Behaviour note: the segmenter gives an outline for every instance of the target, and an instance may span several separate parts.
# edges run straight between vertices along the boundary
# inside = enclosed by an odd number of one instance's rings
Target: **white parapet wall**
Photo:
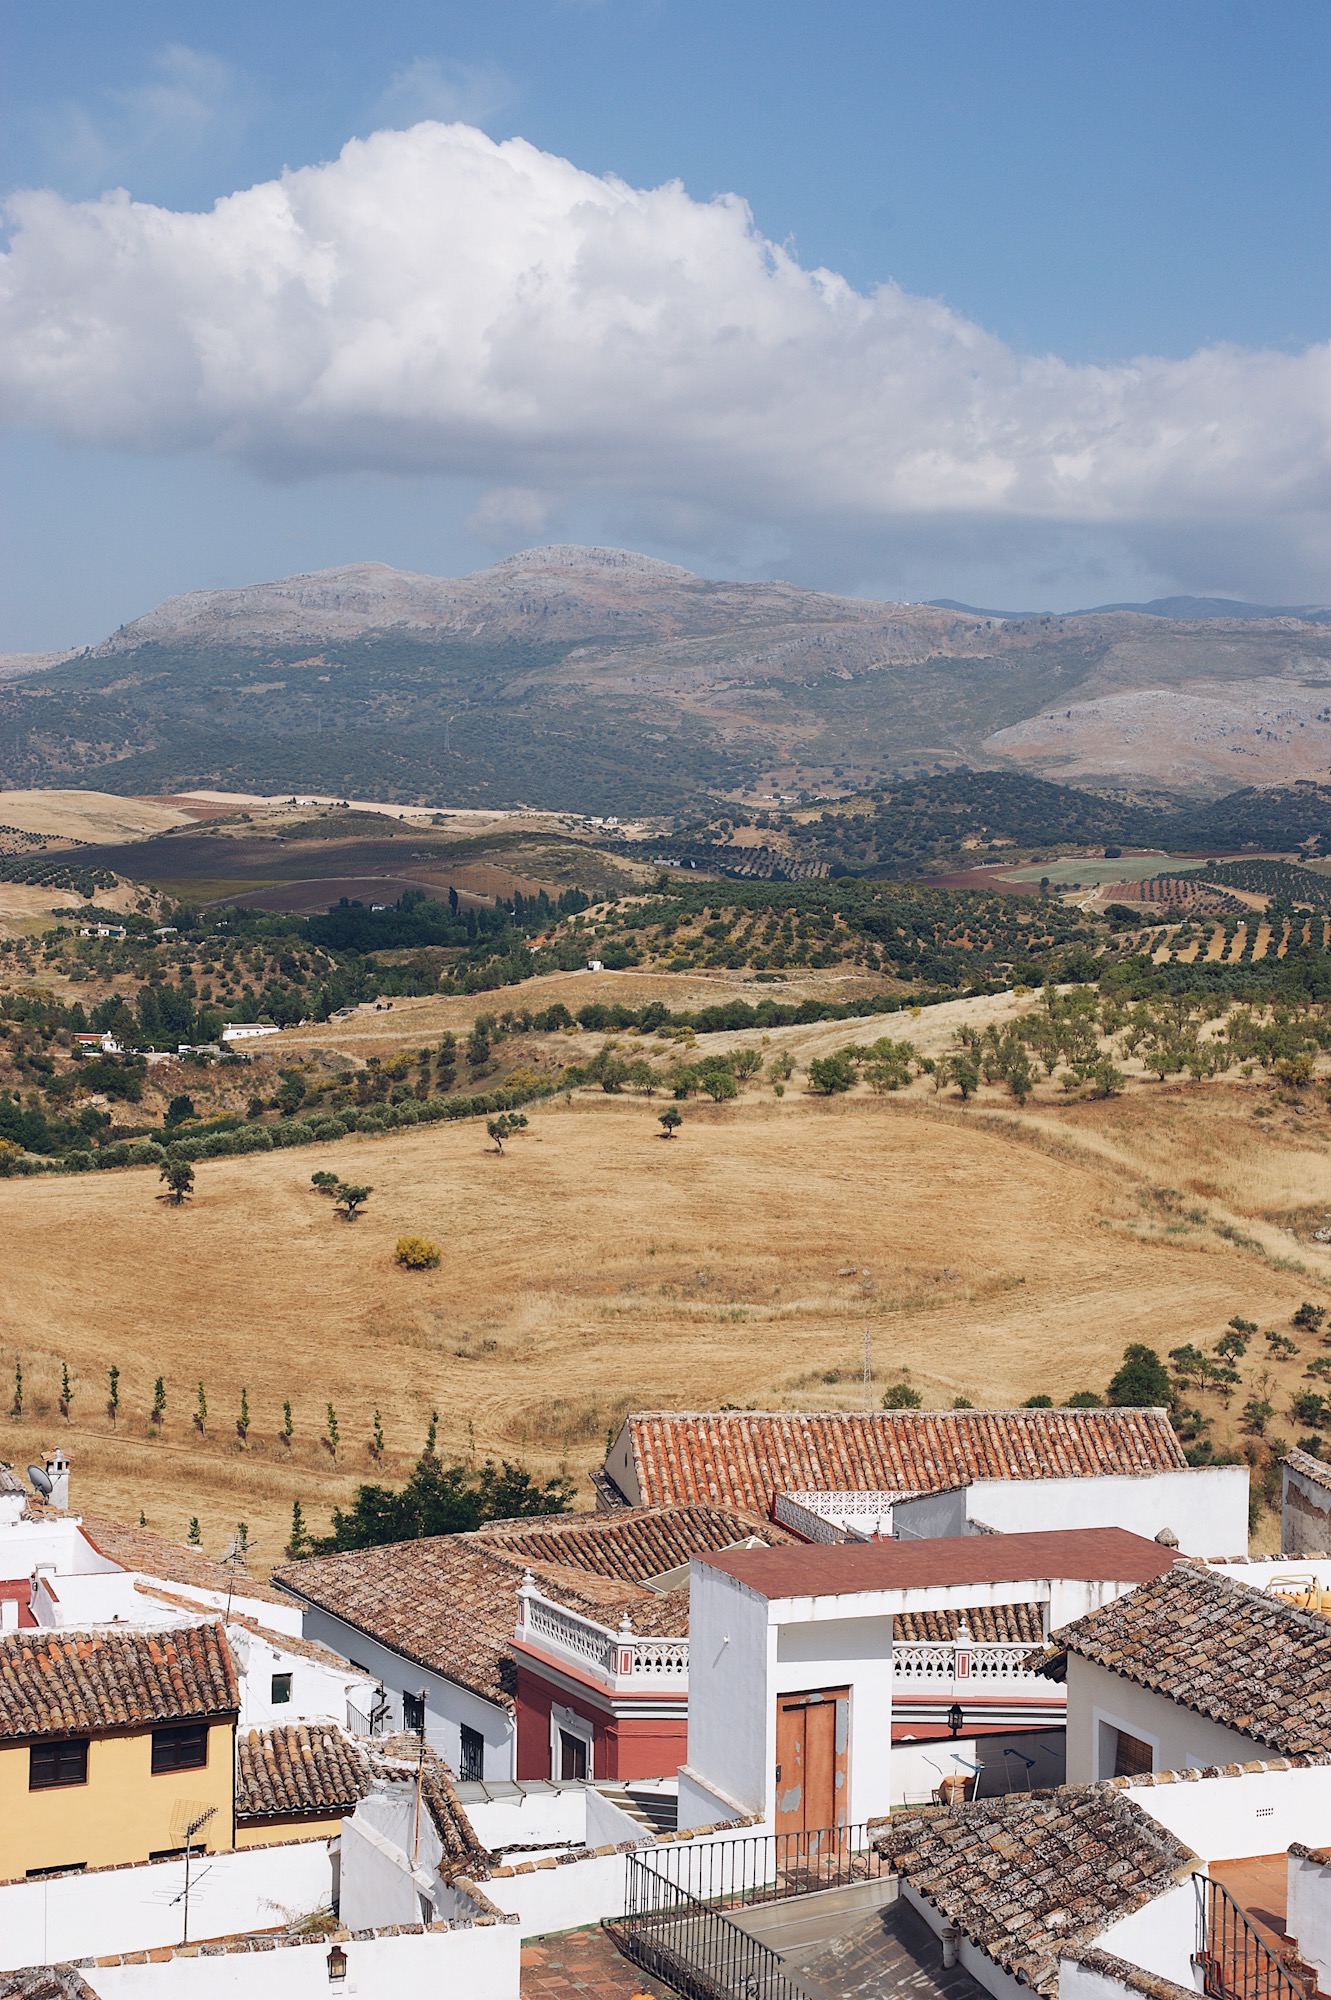
[[[183,1936],[185,1865],[182,1859],[0,1884],[0,1972],[60,1960],[94,1958],[180,1945]],[[307,1840],[193,1858],[189,1904],[189,1934],[198,1940],[266,1929],[332,1906],[333,1868],[328,1840]]]
[[[1104,1474],[1091,1477],[977,1480],[966,1486],[897,1503],[893,1516],[893,1534],[910,1539],[974,1533],[980,1527],[1007,1533],[1117,1526],[1151,1540],[1166,1531],[1174,1535],[1183,1554],[1206,1558],[1228,1558],[1246,1555],[1248,1543],[1248,1470],[1240,1466],[1191,1468],[1143,1474]]]
[[[1304,1843],[1293,1843],[1290,1848],[1287,1865],[1287,1891],[1286,1934],[1296,1940],[1299,1957],[1316,1969],[1318,1992],[1331,1992],[1331,1865],[1325,1848],[1314,1849]]]
[[[1274,1759],[1215,1771],[1168,1773],[1124,1786],[1130,1799],[1206,1862],[1239,1856],[1280,1853],[1296,1842],[1317,1848],[1331,1827],[1331,1764]]]
[[[393,2000],[441,2000],[441,1996],[457,1996],[457,2000],[519,2000],[520,1942],[517,1926],[489,1921],[461,1928],[444,1924],[385,1933],[338,1934],[305,1940],[239,1940],[189,1954],[177,1952],[166,1959],[79,1967],[84,1979],[101,2000],[329,2000],[330,1993],[391,1996]],[[334,1942],[346,1953],[347,1967],[344,1980],[331,1983],[327,1956]]]

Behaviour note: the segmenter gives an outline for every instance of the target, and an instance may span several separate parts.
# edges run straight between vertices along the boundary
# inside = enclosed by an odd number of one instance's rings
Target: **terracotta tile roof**
[[[266,1626],[253,1617],[233,1610],[226,1625],[238,1627],[272,1646],[321,1666],[349,1673],[354,1672],[346,1658],[329,1648],[311,1640]],[[135,1584],[136,1591],[174,1609],[200,1614],[198,1602],[140,1581]]]
[[[1164,1575],[1098,1611],[1061,1629],[1040,1659],[1043,1670],[1056,1678],[1070,1651],[1286,1756],[1331,1750],[1331,1619],[1185,1560]]]
[[[371,1764],[365,1745],[330,1724],[286,1725],[243,1733],[237,1738],[236,1811],[238,1821],[351,1811],[371,1784]]]
[[[235,1714],[239,1707],[236,1673],[221,1623],[216,1622],[169,1631],[21,1632],[0,1639],[0,1739],[102,1732],[163,1722]]]
[[[598,1513],[559,1515],[489,1524],[479,1532],[485,1540],[522,1553],[530,1560],[552,1562],[638,1583],[675,1569],[703,1550],[719,1550],[756,1536],[771,1546],[797,1543],[798,1537],[759,1514],[702,1504],[689,1504]]]
[[[644,1635],[671,1635],[676,1628],[669,1621],[687,1617],[687,1598],[667,1597],[566,1565],[530,1563],[522,1555],[476,1534],[458,1534],[309,1559],[275,1571],[275,1579],[293,1595],[324,1610],[394,1650],[502,1706],[512,1707],[514,1674],[510,1643],[518,1619],[517,1591],[529,1566],[540,1588],[567,1607],[613,1628],[626,1610]]]
[[[462,1874],[480,1880],[490,1873],[493,1859],[480,1841],[457,1795],[453,1775],[445,1761],[426,1745],[422,1770],[422,1801],[429,1813],[444,1847],[439,1871],[444,1880],[450,1883]],[[401,1734],[377,1740],[373,1754],[381,1770],[386,1770],[388,1759],[396,1760],[393,1773],[404,1781],[414,1783],[421,1750],[417,1737]]]
[[[1010,1605],[979,1605],[960,1610],[924,1611],[893,1614],[893,1640],[906,1642],[953,1641],[960,1623],[964,1619],[972,1638],[981,1643],[1022,1643],[1042,1646],[1044,1637],[1040,1604],[1019,1603]]]
[[[1112,1923],[1166,1891],[1198,1865],[1195,1856],[1121,1791],[1104,1785],[895,1814],[874,1843],[916,1893],[953,1922],[999,1966],[1040,1993],[1057,1992],[1059,1952],[1070,1943],[1087,1944]]]
[[[14,1472],[7,1462],[0,1461],[0,1493],[23,1495],[26,1501],[29,1490],[20,1476]]]
[[[767,1515],[777,1491],[877,1490],[909,1495],[937,1491],[982,1478],[1068,1477],[1183,1469],[1187,1463],[1165,1412],[1158,1410],[1020,1410],[1015,1411],[767,1413],[641,1413],[626,1419],[638,1493],[626,1496],[645,1506],[705,1501]]]
[[[106,1516],[81,1516],[82,1533],[100,1553],[123,1568],[171,1582],[226,1594],[229,1588],[238,1596],[285,1602],[281,1595],[242,1567],[234,1570],[204,1555],[202,1551],[146,1529],[131,1526]]]
[[[892,1590],[1058,1578],[1144,1583],[1178,1561],[1176,1551],[1117,1527],[833,1545],[814,1544],[703,1555],[700,1560],[708,1567],[724,1571],[757,1594],[770,1599],[828,1595],[867,1590]]]
[[[0,2000],[97,2000],[96,1995],[78,1970],[71,1965],[60,1964],[25,1968],[8,1972],[0,1972]]]
[[[1292,1470],[1324,1487],[1331,1488],[1331,1466],[1296,1447],[1287,1452],[1281,1462]]]

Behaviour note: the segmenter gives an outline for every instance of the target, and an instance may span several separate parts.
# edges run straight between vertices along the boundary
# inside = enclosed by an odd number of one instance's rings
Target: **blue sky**
[[[0,649],[93,640],[167,593],[366,558],[450,573],[540,539],[620,540],[719,574],[781,574],[833,588],[1057,607],[1184,588],[1295,601],[1329,594],[1325,401],[1331,214],[1327,117],[1331,16],[1325,5],[1116,0],[793,4],[793,0],[490,0],[490,4],[84,5],[4,6],[4,187],[56,196],[12,202],[0,322],[0,455],[7,499]],[[254,189],[227,220],[163,236],[149,210],[81,209],[113,188],[177,216]],[[397,137],[422,119],[460,123],[535,152]],[[283,172],[339,163],[301,181],[281,245],[271,222]],[[752,217],[711,205],[729,192]]]

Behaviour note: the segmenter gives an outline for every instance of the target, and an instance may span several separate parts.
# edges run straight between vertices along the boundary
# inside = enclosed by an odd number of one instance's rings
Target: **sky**
[[[1331,599],[1331,13],[1322,0],[1001,0],[461,0],[253,1],[0,1],[0,483],[0,652],[91,643],[169,594],[365,560],[454,575],[542,541],[629,545],[717,576],[765,576],[889,597],[1051,610],[1188,591],[1291,604]]]

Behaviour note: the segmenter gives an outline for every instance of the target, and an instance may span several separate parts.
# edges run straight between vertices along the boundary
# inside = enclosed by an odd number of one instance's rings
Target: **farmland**
[[[310,1148],[198,1163],[196,1198],[178,1210],[158,1200],[156,1175],[138,1171],[0,1182],[12,1280],[4,1303],[4,1348],[24,1366],[24,1416],[0,1419],[0,1456],[22,1463],[59,1436],[75,1459],[75,1500],[180,1534],[195,1514],[212,1549],[244,1518],[268,1562],[283,1544],[295,1498],[316,1530],[359,1479],[405,1474],[436,1408],[445,1452],[505,1455],[580,1478],[600,1457],[607,1431],[630,1405],[803,1407],[860,1403],[864,1327],[872,1328],[875,1397],[903,1378],[930,1404],[1009,1402],[1103,1386],[1129,1341],[1211,1351],[1233,1315],[1284,1334],[1300,1302],[1331,1300],[1331,1256],[1311,1236],[1331,1209],[1330,1128],[1321,1100],[1259,1079],[1135,1084],[1111,1099],[1061,1097],[1044,1085],[1023,1108],[995,1086],[963,1102],[922,1076],[899,1093],[814,1096],[798,1071],[783,1095],[761,1080],[732,1102],[688,1101],[679,1138],[663,1142],[651,1099],[587,1089],[532,1108],[529,1128],[499,1157],[475,1122],[412,1128]],[[1287,1409],[1321,1352],[1318,1338],[1296,1335],[1293,1355],[1254,1344],[1235,1387],[1196,1393],[1215,1445],[1238,1444],[1245,1398],[1271,1402],[1269,1433],[1296,1433]],[[911,1027],[921,1051],[949,1043],[960,1025],[1003,1024],[1035,1003],[1009,994],[927,1010]],[[807,1062],[847,1042],[849,1023],[707,1038]],[[313,1168],[374,1188],[363,1216],[348,1226],[309,1185]],[[405,1232],[431,1236],[443,1251],[437,1271],[398,1269],[392,1247]],[[160,1436],[147,1419],[158,1374],[168,1395]],[[392,1030],[406,1047],[420,1032],[419,1003]],[[64,1364],[74,1386],[68,1422],[55,1410]],[[367,1449],[377,1408],[386,1440],[380,1462]],[[601,1037],[567,1036],[569,1057],[588,1055]],[[107,1412],[110,1367],[120,1368],[115,1424]],[[208,1410],[202,1435],[194,1421],[202,1381]],[[243,1389],[251,1423],[238,1434]]]

